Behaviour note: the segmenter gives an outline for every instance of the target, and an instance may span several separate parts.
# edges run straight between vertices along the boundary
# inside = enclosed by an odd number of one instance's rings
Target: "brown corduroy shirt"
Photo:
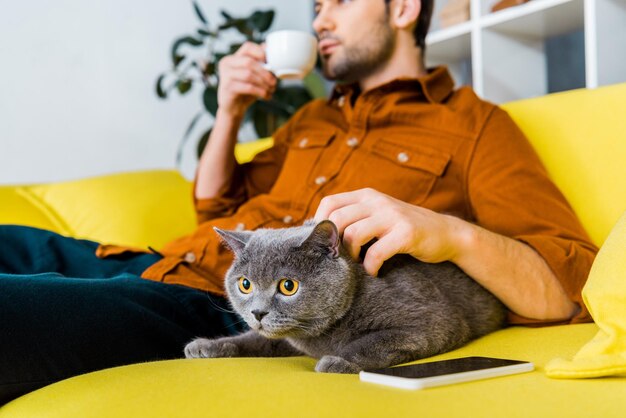
[[[194,200],[199,224],[196,232],[168,244],[161,251],[164,258],[146,270],[142,278],[188,286],[223,295],[223,278],[233,256],[221,243],[213,228],[234,229],[278,228],[296,225],[313,216],[321,199],[327,195],[369,187],[404,201],[439,212],[454,215],[492,231],[528,244],[545,259],[571,299],[581,306],[581,311],[571,322],[591,321],[582,301],[581,291],[597,251],[565,199],[549,178],[538,157],[525,137],[506,113],[496,106],[481,100],[467,86],[453,91],[453,81],[443,66],[418,79],[399,79],[361,94],[352,86],[338,86],[329,100],[316,100],[305,106],[274,135],[274,146],[258,155],[249,163],[237,166],[232,183],[223,189],[217,197],[204,200]],[[101,257],[129,250],[113,246],[101,246],[97,252]],[[510,314],[510,323],[542,323]]]

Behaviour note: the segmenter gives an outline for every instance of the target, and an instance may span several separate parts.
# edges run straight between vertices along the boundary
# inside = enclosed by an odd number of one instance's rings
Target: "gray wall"
[[[166,101],[159,101],[154,92],[155,77],[169,67],[169,47],[174,39],[195,29],[197,23],[190,1],[172,0],[54,0],[8,1],[0,1],[0,184],[58,181],[121,171],[155,168],[173,168],[177,145],[189,121],[201,106],[199,91],[193,91],[183,98],[174,96]],[[278,12],[273,29],[290,28],[309,29],[312,16],[310,2],[305,0],[230,0],[226,1],[198,0],[212,23],[219,22],[218,11],[222,7],[235,15],[247,15],[252,9],[272,7]],[[183,173],[190,178],[195,168],[193,149],[189,146],[184,156]]]

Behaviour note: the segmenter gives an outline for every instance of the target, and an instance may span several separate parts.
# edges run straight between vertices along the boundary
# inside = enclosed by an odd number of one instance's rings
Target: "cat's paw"
[[[197,338],[185,346],[184,353],[186,358],[209,358],[232,357],[236,357],[239,352],[238,346],[231,342],[225,341],[222,339],[216,339],[212,340],[203,338]]]
[[[336,356],[332,356],[326,355],[321,358],[317,363],[315,369],[316,372],[331,373],[340,373],[351,374],[358,373],[361,369],[359,366],[340,357]]]

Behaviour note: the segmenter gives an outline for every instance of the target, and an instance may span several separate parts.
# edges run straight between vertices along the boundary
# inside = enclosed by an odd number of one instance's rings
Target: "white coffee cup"
[[[280,30],[268,34],[265,41],[265,45],[266,63],[264,67],[273,73],[277,77],[283,79],[302,79],[312,70],[315,64],[317,55],[317,39],[309,33],[301,31],[291,30]]]

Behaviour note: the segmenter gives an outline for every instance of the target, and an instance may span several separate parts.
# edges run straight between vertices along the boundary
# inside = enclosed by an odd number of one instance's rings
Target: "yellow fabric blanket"
[[[554,378],[590,378],[614,375],[626,374],[626,211],[621,217],[600,250],[591,270],[587,283],[583,291],[584,301],[596,323],[600,329],[596,336],[590,341],[574,356],[572,360],[556,359],[550,362],[546,368],[547,376]]]

